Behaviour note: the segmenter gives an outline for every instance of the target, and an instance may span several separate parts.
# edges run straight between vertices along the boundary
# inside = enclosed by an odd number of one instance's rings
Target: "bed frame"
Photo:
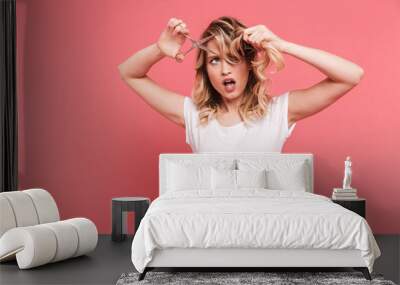
[[[197,248],[169,248],[155,250],[153,258],[148,264],[143,273],[139,274],[139,280],[143,279],[148,271],[158,268],[176,268],[174,267],[191,268],[233,268],[238,271],[243,271],[243,268],[305,268],[326,268],[349,267],[362,272],[364,276],[367,280],[372,280],[369,271],[363,259],[362,259],[360,250],[341,250],[319,249],[286,249],[220,248],[201,249]],[[267,159],[281,159],[290,161],[297,160],[304,160],[307,165],[306,191],[313,193],[313,154],[293,154],[269,153],[247,153],[209,153],[187,154],[160,154],[159,167],[159,191],[160,195],[166,192],[167,179],[166,170],[167,172],[168,161],[197,160],[232,159],[232,161],[242,158]]]

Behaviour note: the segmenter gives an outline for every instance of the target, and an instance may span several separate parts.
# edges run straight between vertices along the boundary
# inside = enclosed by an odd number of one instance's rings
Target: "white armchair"
[[[95,249],[98,239],[98,234],[97,229],[94,223],[88,219],[84,218],[76,218],[60,221],[59,212],[56,204],[50,193],[43,189],[28,189],[30,190],[5,192],[0,193],[0,262],[16,259],[20,269],[26,269],[78,256],[83,255]]]

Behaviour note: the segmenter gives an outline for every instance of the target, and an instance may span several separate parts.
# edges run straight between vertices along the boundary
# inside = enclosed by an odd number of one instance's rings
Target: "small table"
[[[131,211],[135,212],[135,233],[150,204],[150,199],[145,197],[121,197],[117,198],[112,198],[112,241],[121,241],[125,240],[127,231],[127,212]]]
[[[333,202],[338,204],[344,207],[345,208],[350,210],[358,214],[364,218],[366,218],[366,199],[362,198],[356,198],[358,199],[350,200],[346,200],[332,199]]]

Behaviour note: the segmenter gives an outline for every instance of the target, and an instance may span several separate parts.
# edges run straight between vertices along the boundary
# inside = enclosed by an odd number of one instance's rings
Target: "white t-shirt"
[[[288,126],[288,91],[283,94],[272,98],[268,105],[267,115],[252,124],[252,126],[246,126],[243,121],[230,127],[223,126],[215,119],[210,120],[207,125],[199,126],[199,112],[196,106],[190,97],[184,97],[184,114],[186,138],[186,143],[191,146],[193,153],[214,152],[281,152],[283,146],[286,140],[291,134],[296,124],[295,122],[289,129]]]

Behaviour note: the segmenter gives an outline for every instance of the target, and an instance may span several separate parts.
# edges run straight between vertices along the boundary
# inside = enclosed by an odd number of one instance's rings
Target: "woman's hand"
[[[276,35],[264,25],[258,25],[245,29],[243,33],[243,40],[244,40],[254,46],[256,50],[260,51],[264,50],[272,45],[277,50],[282,52],[284,48],[286,42]]]
[[[175,58],[184,42],[185,42],[186,38],[183,34],[189,34],[189,30],[186,28],[186,24],[182,20],[174,18],[171,18],[168,23],[167,27],[161,34],[156,44],[163,54],[169,57]]]

